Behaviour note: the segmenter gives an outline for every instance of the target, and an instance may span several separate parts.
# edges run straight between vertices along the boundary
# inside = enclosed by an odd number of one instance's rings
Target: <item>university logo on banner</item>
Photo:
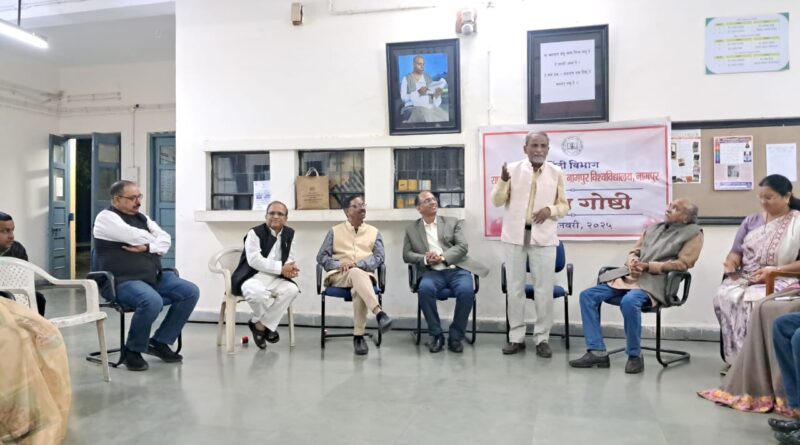
[[[517,161],[525,157],[523,150],[527,133],[532,130],[544,131],[549,135],[550,148],[547,160],[562,170],[566,179],[565,190],[571,211],[558,222],[559,238],[567,240],[608,240],[637,239],[646,227],[662,220],[671,195],[671,184],[669,180],[669,122],[664,119],[655,121],[544,127],[540,125],[500,126],[480,127],[479,134],[483,157],[484,189],[484,233],[486,238],[500,238],[504,207],[494,207],[491,198],[492,187],[499,181],[503,163]]]

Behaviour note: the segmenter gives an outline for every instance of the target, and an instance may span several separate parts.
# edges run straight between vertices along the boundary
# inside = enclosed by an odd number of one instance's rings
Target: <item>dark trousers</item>
[[[466,327],[475,296],[473,286],[472,274],[464,269],[456,268],[439,271],[429,271],[424,274],[420,282],[418,293],[420,306],[428,327],[429,334],[434,337],[443,334],[437,307],[437,294],[442,290],[448,287],[456,301],[456,305],[452,322],[449,328],[449,341],[463,341]]]

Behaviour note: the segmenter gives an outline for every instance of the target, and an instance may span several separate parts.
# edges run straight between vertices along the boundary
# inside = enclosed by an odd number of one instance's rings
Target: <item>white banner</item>
[[[491,201],[491,191],[494,183],[499,181],[503,163],[516,161],[524,157],[525,136],[530,130],[546,131],[550,139],[548,160],[561,168],[566,178],[566,195],[571,207],[569,214],[559,221],[559,238],[566,240],[616,240],[637,239],[648,225],[663,220],[665,210],[671,199],[668,144],[670,124],[666,119],[618,123],[559,126],[529,125],[480,127],[479,140],[482,146],[484,183],[484,235],[488,238],[500,238],[504,207],[494,207]]]

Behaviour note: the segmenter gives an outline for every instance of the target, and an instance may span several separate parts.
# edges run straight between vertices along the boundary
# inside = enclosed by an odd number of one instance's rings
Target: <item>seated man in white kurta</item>
[[[288,218],[288,209],[281,201],[273,201],[268,206],[264,223],[249,230],[246,236],[240,262],[231,279],[234,294],[243,296],[253,309],[253,315],[248,323],[257,346],[262,349],[267,348],[267,342],[274,343],[279,342],[278,325],[283,314],[299,293],[299,288],[293,280],[299,275],[299,269],[295,263],[294,246],[294,229],[284,225]]]

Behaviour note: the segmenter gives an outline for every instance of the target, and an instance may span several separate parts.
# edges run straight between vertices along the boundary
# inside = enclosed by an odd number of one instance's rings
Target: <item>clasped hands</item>
[[[298,276],[300,271],[299,267],[293,262],[287,262],[282,266],[281,271],[281,275],[286,278],[290,279]]]
[[[629,264],[629,270],[631,278],[638,278],[642,272],[647,272],[649,269],[649,264],[646,262],[642,262],[637,258],[633,258]]]
[[[437,265],[442,263],[446,260],[445,259],[444,257],[432,251],[428,251],[425,255],[425,258],[428,265]]]

